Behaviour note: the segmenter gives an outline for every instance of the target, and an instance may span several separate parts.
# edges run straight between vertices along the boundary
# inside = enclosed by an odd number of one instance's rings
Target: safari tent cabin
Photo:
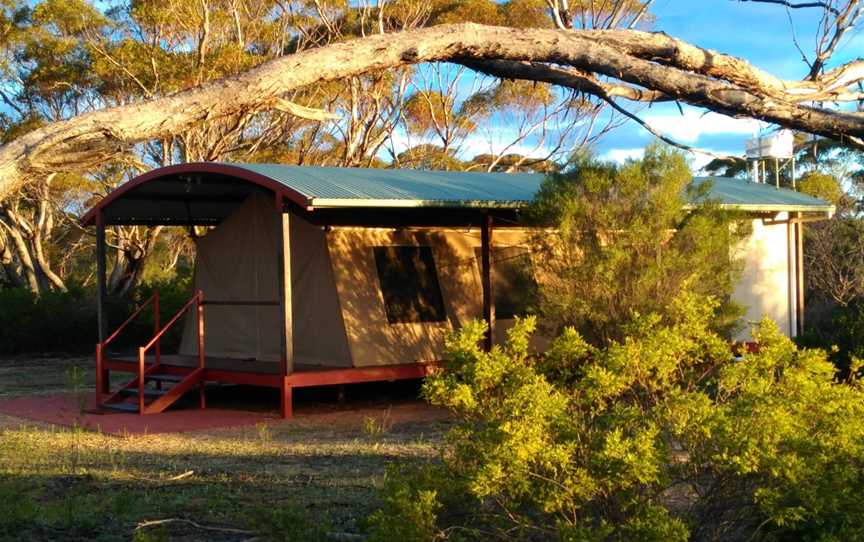
[[[84,217],[84,222],[97,228],[99,339],[96,351],[98,400],[103,407],[148,414],[162,411],[186,393],[197,389],[203,409],[205,381],[269,386],[281,390],[283,416],[291,416],[292,388],[423,377],[442,357],[444,334],[472,319],[483,318],[490,324],[489,345],[500,339],[522,307],[526,291],[535,284],[531,270],[541,269],[542,262],[533,262],[518,212],[535,196],[543,175],[312,167],[259,164],[192,163],[153,170],[115,189]],[[141,309],[115,328],[126,315],[106,314],[105,228],[114,225],[150,225],[211,226],[196,241],[195,292],[182,311],[165,323],[154,322],[154,338],[129,356],[111,350],[118,333]],[[746,269],[735,294],[754,320],[768,313],[792,336],[801,325],[801,222],[830,216],[832,206],[796,192],[738,180],[714,178],[710,196],[723,206],[752,215],[754,232],[743,248]],[[159,339],[173,326],[184,326],[180,352],[161,352]],[[134,373],[129,383],[114,391],[109,388],[109,371]],[[158,304],[158,293],[148,302]]]

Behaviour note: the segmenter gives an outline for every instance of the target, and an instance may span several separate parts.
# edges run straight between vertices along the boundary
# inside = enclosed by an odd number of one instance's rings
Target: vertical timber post
[[[481,255],[482,277],[483,305],[483,318],[487,325],[487,334],[484,342],[484,346],[487,351],[491,350],[494,343],[495,320],[492,278],[492,257],[491,253],[492,235],[493,224],[491,215],[487,214],[483,218],[483,223],[481,233]]]
[[[145,398],[144,394],[145,382],[145,375],[146,349],[139,346],[138,351],[137,397],[138,415],[145,415]]]
[[[104,369],[105,355],[102,344],[106,339],[108,326],[107,317],[107,294],[106,243],[104,217],[101,207],[96,213],[96,227],[97,291],[97,310],[98,342],[96,354],[96,370],[97,404],[101,402],[101,394],[110,392],[110,374],[108,370]]]
[[[292,389],[289,378],[293,370],[294,353],[293,326],[292,277],[290,238],[291,212],[284,209],[284,200],[282,194],[276,194],[276,206],[279,234],[277,238],[277,270],[281,328],[280,332],[281,368],[281,379],[280,392],[281,414],[283,418],[292,418]]]
[[[775,171],[775,187],[778,188],[780,187],[780,170],[779,159],[775,157],[774,161]]]
[[[198,352],[198,368],[202,373],[201,380],[199,384],[199,406],[202,410],[206,408],[206,384],[204,371],[206,357],[205,334],[204,295],[202,290],[196,290],[196,301],[195,305],[197,330]]]
[[[798,336],[803,335],[804,331],[805,306],[804,283],[804,270],[803,233],[804,224],[802,218],[803,214],[799,211],[796,215],[795,233],[796,253],[796,275],[797,303],[796,307],[797,313],[797,332]]]
[[[153,316],[153,320],[154,336],[158,335],[160,328],[160,299],[158,290],[155,290],[153,294],[152,310]],[[158,364],[161,362],[161,339],[157,339],[154,350],[155,350],[155,363]]]
[[[787,294],[788,300],[787,304],[788,318],[788,336],[793,338],[796,334],[797,328],[797,289],[796,285],[798,273],[796,267],[797,258],[795,252],[795,232],[794,215],[790,210],[787,214],[786,226],[787,224],[787,281],[788,289]]]

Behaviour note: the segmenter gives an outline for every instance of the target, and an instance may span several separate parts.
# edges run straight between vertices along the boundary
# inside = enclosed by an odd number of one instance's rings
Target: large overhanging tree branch
[[[59,171],[87,170],[126,151],[133,144],[178,133],[201,122],[238,114],[276,109],[323,121],[329,114],[286,101],[286,94],[313,84],[411,64],[440,61],[455,62],[501,76],[536,80],[565,85],[604,98],[617,97],[639,101],[676,100],[728,115],[757,118],[784,126],[864,146],[864,114],[808,105],[816,101],[845,101],[863,98],[851,87],[864,79],[864,61],[852,62],[808,81],[786,81],[761,71],[741,59],[707,50],[660,33],[633,31],[571,31],[503,28],[471,24],[455,24],[374,36],[330,45],[273,60],[243,74],[147,102],[91,112],[35,130],[0,147],[0,199],[28,179]]]

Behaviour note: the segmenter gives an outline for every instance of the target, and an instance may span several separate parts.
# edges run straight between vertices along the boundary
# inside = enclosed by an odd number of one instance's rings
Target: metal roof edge
[[[438,208],[518,209],[528,206],[531,202],[523,201],[494,201],[436,200],[364,199],[338,199],[316,198],[311,200],[311,207],[316,208],[419,208],[423,207]],[[834,205],[828,204],[813,205],[801,204],[761,204],[755,203],[745,204],[716,202],[719,207],[726,210],[732,210],[756,212],[805,212],[834,213],[836,209]],[[687,203],[684,208],[693,209],[698,205],[692,203]]]
[[[807,212],[826,213],[830,215],[836,212],[836,207],[831,204],[810,205],[804,204],[744,204],[716,202],[721,209],[754,212]],[[684,208],[691,209],[696,208],[696,204],[691,203],[687,203]],[[705,203],[711,203],[710,199]]]
[[[360,199],[338,198],[312,198],[309,205],[314,208],[419,208],[423,207],[438,208],[464,208],[487,209],[514,209],[526,207],[531,202],[525,201],[452,200],[422,200],[400,199]]]

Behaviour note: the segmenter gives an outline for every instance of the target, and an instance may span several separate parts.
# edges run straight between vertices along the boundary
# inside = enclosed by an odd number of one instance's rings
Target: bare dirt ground
[[[334,389],[309,390],[296,396],[296,419],[285,422],[278,420],[247,427],[172,434],[117,437],[74,428],[63,428],[0,415],[0,540],[207,540],[247,540],[282,526],[284,531],[312,524],[337,533],[362,533],[364,518],[378,506],[377,491],[391,467],[415,462],[436,460],[435,446],[449,426],[446,415],[417,399],[418,382],[349,386],[347,404],[339,406]],[[92,361],[88,358],[0,359],[0,397],[73,391],[92,393]],[[262,411],[276,409],[276,396],[260,390],[222,389],[208,395],[208,401],[227,407]],[[142,523],[161,520],[182,520],[141,528]]]

